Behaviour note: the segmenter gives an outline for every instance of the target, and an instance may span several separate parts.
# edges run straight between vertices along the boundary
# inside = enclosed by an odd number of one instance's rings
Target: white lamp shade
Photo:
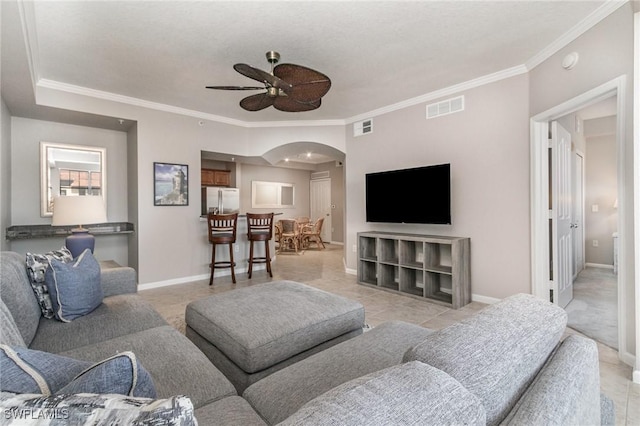
[[[59,196],[54,198],[53,211],[52,226],[64,226],[103,223],[107,221],[106,212],[104,201],[102,196]]]

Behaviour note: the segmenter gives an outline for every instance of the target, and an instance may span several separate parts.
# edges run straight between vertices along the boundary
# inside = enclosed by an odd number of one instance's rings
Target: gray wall
[[[129,184],[127,178],[127,134],[122,132],[15,117],[12,120],[11,175],[11,225],[51,224],[51,217],[40,217],[40,141],[106,147],[107,181],[107,220],[113,222],[129,221],[127,208]],[[128,266],[128,235],[121,236],[99,236],[96,243],[95,255],[101,260],[111,259]],[[14,240],[11,245],[12,250],[23,253],[29,251],[38,253],[58,248],[63,245],[63,239]]]
[[[634,353],[636,345],[635,314],[634,238],[633,209],[634,191],[633,142],[634,38],[634,18],[632,5],[627,3],[598,24],[530,71],[530,114],[534,116],[621,76],[626,76],[624,145],[626,154],[624,158],[625,173],[623,187],[625,192],[617,196],[626,202],[624,214],[628,220],[626,224],[627,241],[624,248],[626,253],[624,274],[626,278],[626,294],[622,295],[622,299],[626,305],[628,332],[626,338],[626,347]],[[566,71],[561,67],[562,59],[570,52],[578,52],[581,57],[573,70]]]
[[[5,230],[11,223],[11,123],[11,117],[4,101],[0,96],[0,231],[2,234],[0,237],[0,251],[10,250],[11,246],[10,242],[5,239]]]
[[[275,218],[276,221],[281,218],[289,218],[294,219],[297,217],[309,215],[309,189],[310,171],[304,170],[254,165],[246,164],[242,164],[242,181],[239,186],[240,190],[240,211],[243,213],[249,212],[258,213],[265,213],[272,212],[281,214]],[[271,182],[292,183],[295,185],[294,192],[294,208],[272,209],[253,208],[251,204],[252,190],[252,181],[264,181]]]
[[[585,207],[585,231],[586,235],[585,262],[600,265],[613,265],[613,241],[612,234],[617,231],[617,209],[613,207],[617,197],[617,171],[616,144],[615,135],[587,137],[586,163],[585,168],[586,176]],[[598,206],[598,212],[591,211],[594,205]],[[598,241],[597,248],[592,245],[594,240]]]
[[[531,292],[530,276],[529,171],[528,76],[523,74],[459,93],[465,95],[465,111],[429,120],[425,119],[425,105],[418,105],[374,118],[374,133],[353,138],[351,126],[347,127],[346,202],[347,226],[346,251],[348,268],[356,269],[356,254],[353,250],[357,232],[371,230],[471,237],[471,276],[472,294],[498,299],[520,292]],[[365,173],[442,163],[451,163],[452,225],[369,224],[365,222]],[[415,197],[429,198],[429,189],[427,184],[415,182]]]

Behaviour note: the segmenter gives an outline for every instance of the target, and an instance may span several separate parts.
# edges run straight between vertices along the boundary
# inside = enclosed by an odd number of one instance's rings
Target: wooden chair
[[[212,253],[210,266],[211,270],[209,285],[213,284],[214,273],[215,269],[222,268],[231,268],[232,283],[236,283],[235,272],[235,264],[233,256],[233,245],[236,241],[237,221],[238,213],[228,214],[218,214],[210,213],[207,215],[208,233],[208,237],[209,241],[212,245]],[[229,246],[229,261],[216,261],[216,248],[218,244],[224,244]]]
[[[281,219],[279,223],[281,230],[279,237],[279,246],[278,251],[280,252],[285,249],[289,249],[293,247],[293,248],[297,254],[299,248],[300,238],[299,226],[296,220],[292,219]]]
[[[301,233],[301,239],[303,247],[308,247],[312,241],[316,243],[317,248],[325,248],[324,242],[322,241],[321,234],[324,219],[325,218],[321,217],[311,226],[304,227]]]
[[[270,257],[269,242],[272,238],[273,234],[273,221],[274,213],[258,214],[247,213],[248,239],[250,243],[249,265],[248,272],[248,277],[251,278],[253,265],[255,263],[266,263],[267,270],[270,276],[273,277],[271,268]],[[265,257],[254,257],[254,241],[264,241],[265,245]]]

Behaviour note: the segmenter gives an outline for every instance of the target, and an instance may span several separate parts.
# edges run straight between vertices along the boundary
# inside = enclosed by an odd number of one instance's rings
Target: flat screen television
[[[366,174],[366,222],[401,223],[432,224],[451,224],[451,215],[450,164],[436,165]]]

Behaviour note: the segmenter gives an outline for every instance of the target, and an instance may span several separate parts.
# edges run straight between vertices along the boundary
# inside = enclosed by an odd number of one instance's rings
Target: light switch
[[[594,213],[599,211],[599,205],[597,204],[593,204],[592,207],[592,212],[594,212]]]

